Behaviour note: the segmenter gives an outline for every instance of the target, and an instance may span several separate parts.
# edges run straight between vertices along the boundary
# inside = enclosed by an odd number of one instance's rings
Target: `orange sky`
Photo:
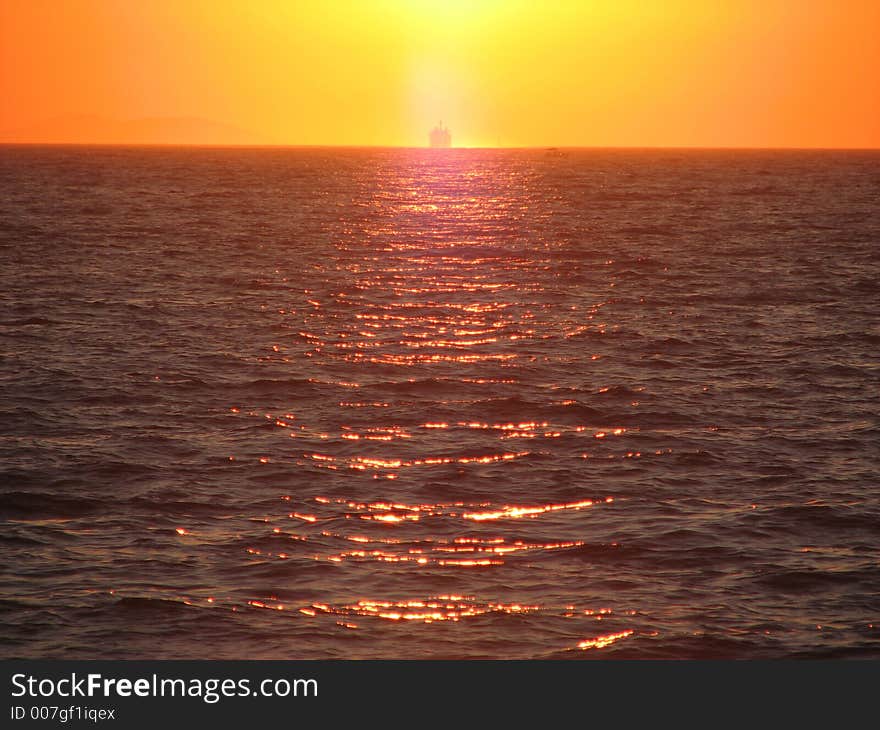
[[[263,142],[281,144],[425,145],[428,129],[441,119],[451,127],[456,146],[657,146],[880,147],[880,2],[873,0],[444,0],[295,1],[277,0],[0,0],[0,140],[54,141]]]

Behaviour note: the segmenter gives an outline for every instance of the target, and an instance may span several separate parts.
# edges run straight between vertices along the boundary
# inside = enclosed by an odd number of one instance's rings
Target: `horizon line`
[[[483,146],[454,146],[447,148],[434,148],[423,145],[361,144],[222,143],[198,142],[77,142],[55,141],[0,141],[0,147],[84,147],[155,148],[250,149],[372,149],[429,150],[442,154],[450,151],[463,150],[519,150],[523,151],[536,150],[546,151],[561,150],[681,150],[704,151],[837,151],[870,152],[880,151],[880,147],[813,146],[685,145],[557,145],[543,144],[539,145]]]

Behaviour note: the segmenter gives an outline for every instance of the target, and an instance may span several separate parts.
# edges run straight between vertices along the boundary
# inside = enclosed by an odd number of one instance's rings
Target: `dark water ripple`
[[[880,155],[852,152],[572,151],[561,157],[540,151],[266,150],[5,147],[0,150],[0,393],[2,654],[7,657],[456,658],[858,657],[880,655],[880,501],[877,497],[880,239]]]

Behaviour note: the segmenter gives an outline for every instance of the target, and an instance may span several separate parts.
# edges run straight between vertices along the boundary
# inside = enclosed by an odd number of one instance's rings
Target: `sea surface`
[[[0,655],[31,658],[684,658],[880,657],[880,153],[823,151],[251,149],[0,147],[0,549]]]

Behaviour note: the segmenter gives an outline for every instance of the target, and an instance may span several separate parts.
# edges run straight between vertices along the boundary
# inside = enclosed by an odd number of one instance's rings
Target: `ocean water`
[[[1,653],[8,658],[716,658],[880,656],[880,499],[878,495],[880,381],[880,154],[867,152],[582,150],[546,151],[5,147],[0,150],[0,424]]]

